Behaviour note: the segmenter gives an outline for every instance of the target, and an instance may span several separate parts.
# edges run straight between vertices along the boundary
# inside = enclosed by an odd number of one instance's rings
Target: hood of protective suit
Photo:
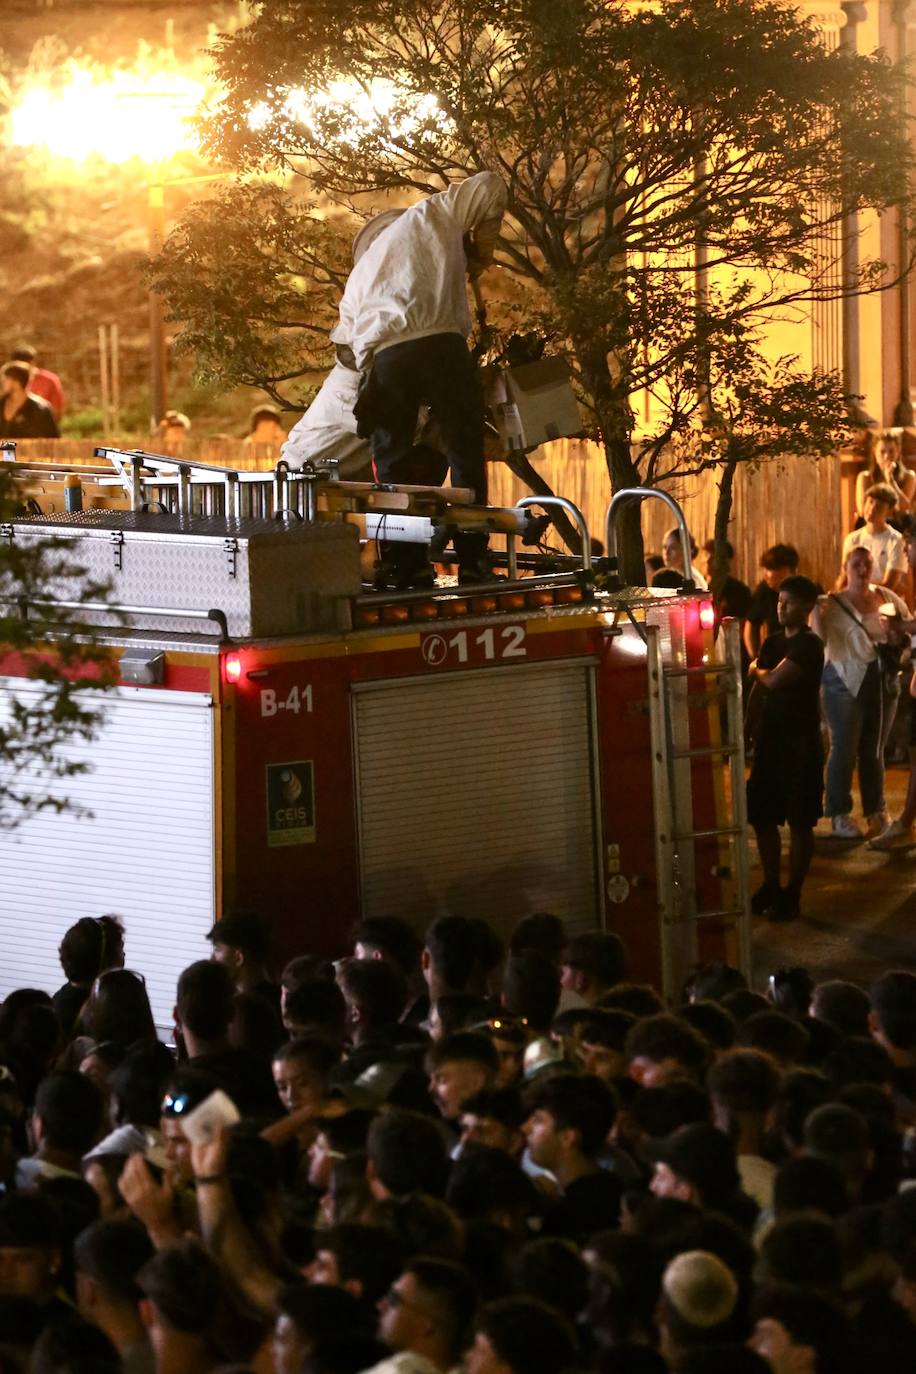
[[[385,230],[398,218],[406,212],[402,209],[391,209],[380,213],[363,225],[354,238],[353,247],[353,261],[355,265],[379,235]]]

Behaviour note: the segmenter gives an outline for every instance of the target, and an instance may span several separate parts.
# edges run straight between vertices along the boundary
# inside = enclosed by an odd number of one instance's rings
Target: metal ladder
[[[733,929],[736,939],[735,963],[748,978],[751,971],[751,930],[744,761],[740,628],[737,621],[723,621],[717,641],[717,660],[697,665],[687,664],[683,643],[664,643],[660,624],[653,625],[649,614],[646,624],[649,679],[649,706],[656,827],[655,846],[663,990],[667,998],[679,1002],[684,983],[698,961],[701,923],[715,921]],[[686,580],[681,592],[692,594],[690,537],[681,507],[669,493],[653,488],[629,488],[616,492],[606,512],[607,561],[611,587],[620,587],[615,516],[623,503],[657,498],[671,510],[680,539]],[[717,812],[726,811],[725,782],[730,790],[727,823],[707,828],[695,827],[692,761],[699,758],[720,759],[723,771],[715,777]],[[710,875],[731,890],[731,901],[713,910],[697,909],[697,841],[719,840],[719,857]],[[691,742],[691,712],[709,711],[712,742],[695,747]],[[715,738],[720,733],[719,704],[725,705],[725,738]],[[690,692],[690,680],[711,683],[706,691]]]
[[[717,661],[688,667],[677,649],[666,654],[659,626],[648,625],[649,700],[656,813],[656,853],[663,984],[666,996],[679,999],[684,982],[698,961],[699,930],[704,922],[716,921],[733,930],[736,941],[735,963],[747,977],[751,970],[751,929],[743,739],[740,628],[738,621],[725,620],[719,629]],[[722,769],[714,784],[722,790],[715,800],[717,811],[725,810],[725,784],[730,790],[728,822],[703,828],[696,827],[692,760],[699,758],[721,759]],[[731,899],[711,910],[698,909],[697,841],[719,840],[719,855],[708,875],[720,881]],[[711,742],[696,747],[691,744],[691,716],[701,710],[709,713]],[[724,732],[720,728],[719,703],[725,706]],[[699,681],[707,690],[690,690]]]

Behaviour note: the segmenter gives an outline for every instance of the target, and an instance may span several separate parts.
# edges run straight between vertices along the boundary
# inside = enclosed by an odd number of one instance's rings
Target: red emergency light
[[[241,655],[236,652],[232,652],[226,655],[224,662],[224,666],[225,680],[231,684],[235,684],[239,682],[242,674],[242,668]]]

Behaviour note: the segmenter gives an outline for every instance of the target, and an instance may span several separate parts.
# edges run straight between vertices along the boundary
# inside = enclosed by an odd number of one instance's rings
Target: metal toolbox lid
[[[57,537],[110,537],[114,532],[138,540],[185,542],[189,539],[222,543],[229,539],[269,543],[308,542],[357,541],[358,533],[354,526],[337,522],[307,522],[247,517],[201,516],[183,518],[176,514],[93,510],[75,513],[58,513],[17,517],[10,522],[12,526],[33,533]]]

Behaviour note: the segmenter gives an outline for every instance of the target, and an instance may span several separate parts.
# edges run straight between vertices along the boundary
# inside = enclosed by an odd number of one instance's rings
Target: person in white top
[[[735,1142],[736,1160],[742,1188],[763,1210],[772,1206],[776,1166],[763,1156],[769,1118],[779,1093],[780,1075],[769,1056],[757,1050],[740,1048],[724,1052],[714,1062],[707,1075],[707,1086],[712,1106],[713,1124]]]
[[[864,517],[864,502],[868,489],[876,483],[889,485],[895,496],[896,512],[898,516],[909,514],[912,509],[913,498],[916,493],[916,473],[903,462],[900,438],[897,434],[871,431],[866,436],[866,468],[857,475],[855,493],[856,515]]]
[[[363,372],[385,348],[449,334],[465,339],[472,328],[466,288],[466,276],[477,276],[490,264],[507,200],[506,186],[495,173],[482,172],[421,201],[405,211],[387,211],[365,224],[354,242],[354,264],[340,304],[340,321],[331,334],[332,342],[351,348],[357,370]],[[471,235],[472,256],[468,256],[465,235]]]
[[[879,483],[868,488],[864,500],[865,525],[850,532],[844,540],[842,555],[843,565],[852,549],[859,547],[867,548],[874,559],[874,573],[877,583],[899,593],[903,591],[908,570],[903,536],[887,523],[895,507],[896,499],[894,490],[888,485]]]
[[[878,836],[888,827],[884,795],[883,749],[896,711],[900,684],[888,679],[882,670],[879,647],[889,643],[888,617],[880,613],[883,605],[891,602],[902,621],[909,614],[903,600],[888,588],[872,583],[873,557],[867,548],[857,546],[848,553],[844,566],[847,581],[844,590],[820,598],[810,625],[825,643],[825,663],[822,681],[822,703],[831,738],[826,777],[826,814],[831,817],[834,837],[845,839],[861,839],[863,834],[851,815],[853,805],[851,787],[853,767],[857,767],[859,785],[869,836]]]
[[[673,528],[666,532],[662,547],[662,555],[666,569],[674,570],[684,577],[683,557],[679,529]],[[708,590],[708,582],[698,568],[692,563],[688,574],[692,579],[697,589],[703,591]],[[691,558],[696,559],[698,552],[698,546],[690,535]]]

